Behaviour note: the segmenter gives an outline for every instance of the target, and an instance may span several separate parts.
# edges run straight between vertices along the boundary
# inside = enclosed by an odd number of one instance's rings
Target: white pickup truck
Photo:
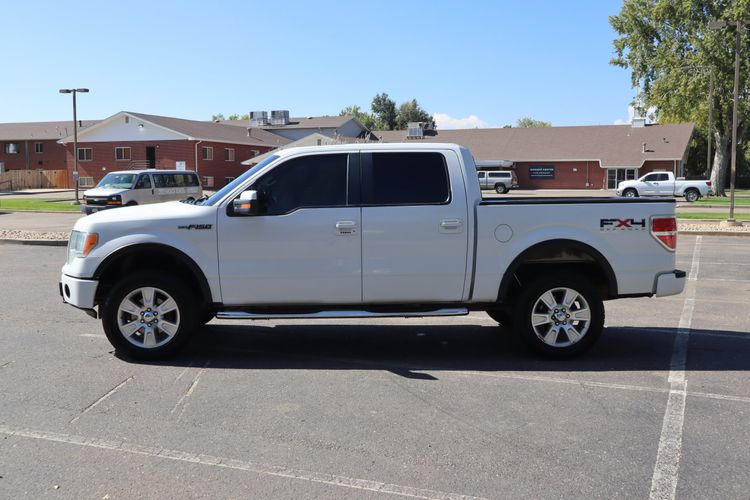
[[[485,311],[502,325],[512,326],[533,349],[556,358],[577,354],[591,346],[604,329],[604,300],[629,297],[674,295],[682,292],[686,273],[675,269],[676,224],[674,199],[563,198],[483,200],[471,154],[466,148],[450,144],[356,144],[287,149],[277,152],[210,197],[196,201],[129,207],[95,214],[76,221],[59,285],[64,301],[102,319],[105,334],[118,351],[135,358],[152,359],[172,353],[187,340],[192,331],[214,318],[242,319],[410,317],[464,315],[473,310]]]
[[[711,186],[711,181],[703,180],[697,180],[689,181],[682,178],[675,179],[674,174],[670,172],[653,172],[643,176],[637,180],[623,181],[619,183],[616,191],[617,195],[628,197],[651,196],[662,196],[677,197],[684,196],[687,202],[695,202],[701,197],[708,196]]]

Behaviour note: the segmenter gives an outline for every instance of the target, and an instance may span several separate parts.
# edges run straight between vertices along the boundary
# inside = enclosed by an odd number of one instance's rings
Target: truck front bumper
[[[95,296],[98,285],[98,280],[83,279],[77,278],[62,274],[59,283],[59,292],[62,297],[64,302],[74,306],[74,307],[85,310],[90,313],[94,312],[95,300]]]
[[[686,272],[679,270],[672,271],[661,273],[656,276],[654,287],[654,295],[660,297],[680,294],[684,289],[686,278]]]

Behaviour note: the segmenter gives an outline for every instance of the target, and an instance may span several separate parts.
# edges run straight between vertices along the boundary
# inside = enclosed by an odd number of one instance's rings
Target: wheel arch
[[[136,261],[146,260],[149,265],[144,265],[141,269],[154,269],[179,273],[179,277],[183,279],[200,291],[200,300],[210,304],[212,300],[211,290],[207,280],[202,270],[192,258],[180,250],[168,245],[156,243],[141,243],[122,247],[105,258],[95,272],[93,277],[100,282],[96,294],[95,301],[99,304],[116,277],[129,270]]]
[[[598,286],[604,299],[612,299],[618,296],[617,278],[610,264],[603,254],[593,247],[580,241],[564,239],[554,239],[534,244],[519,254],[511,263],[504,274],[500,284],[497,301],[504,302],[523,286],[524,282],[553,266],[557,268],[561,266],[588,271],[593,279],[595,285]]]

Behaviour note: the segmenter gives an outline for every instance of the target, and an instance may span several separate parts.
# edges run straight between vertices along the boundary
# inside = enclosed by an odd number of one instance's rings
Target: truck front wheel
[[[196,301],[183,283],[167,274],[155,271],[136,273],[113,286],[101,308],[102,323],[107,338],[117,351],[135,359],[147,360],[162,358],[173,353],[185,343],[195,327]]]
[[[509,190],[504,183],[497,183],[494,188],[495,188],[496,193],[500,194],[504,194],[508,192]]]
[[[687,202],[693,203],[693,202],[697,201],[700,197],[700,193],[695,189],[690,189],[686,190],[684,195]]]
[[[623,192],[623,196],[628,197],[638,197],[638,193],[635,189],[631,188],[630,188],[628,189],[627,189]]]
[[[514,327],[524,342],[536,352],[549,357],[564,358],[579,354],[591,347],[601,334],[604,322],[604,310],[602,298],[595,288],[586,280],[575,274],[566,272],[540,276],[531,282],[522,292],[515,309]]]

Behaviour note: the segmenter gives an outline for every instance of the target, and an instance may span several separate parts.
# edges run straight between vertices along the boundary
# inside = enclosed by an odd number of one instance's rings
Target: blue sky
[[[71,98],[57,93],[63,87],[89,87],[92,93],[78,98],[79,118],[104,118],[122,110],[206,120],[214,113],[243,113],[253,110],[289,109],[292,116],[336,114],[345,106],[355,104],[367,110],[375,93],[386,92],[398,103],[414,98],[446,128],[453,126],[502,126],[526,115],[561,125],[609,124],[626,119],[633,94],[629,71],[611,66],[613,34],[607,17],[620,11],[621,0],[517,1],[316,1],[119,1],[9,2],[3,9],[0,44],[3,48],[3,69],[0,73],[0,122],[63,120],[71,118]]]

